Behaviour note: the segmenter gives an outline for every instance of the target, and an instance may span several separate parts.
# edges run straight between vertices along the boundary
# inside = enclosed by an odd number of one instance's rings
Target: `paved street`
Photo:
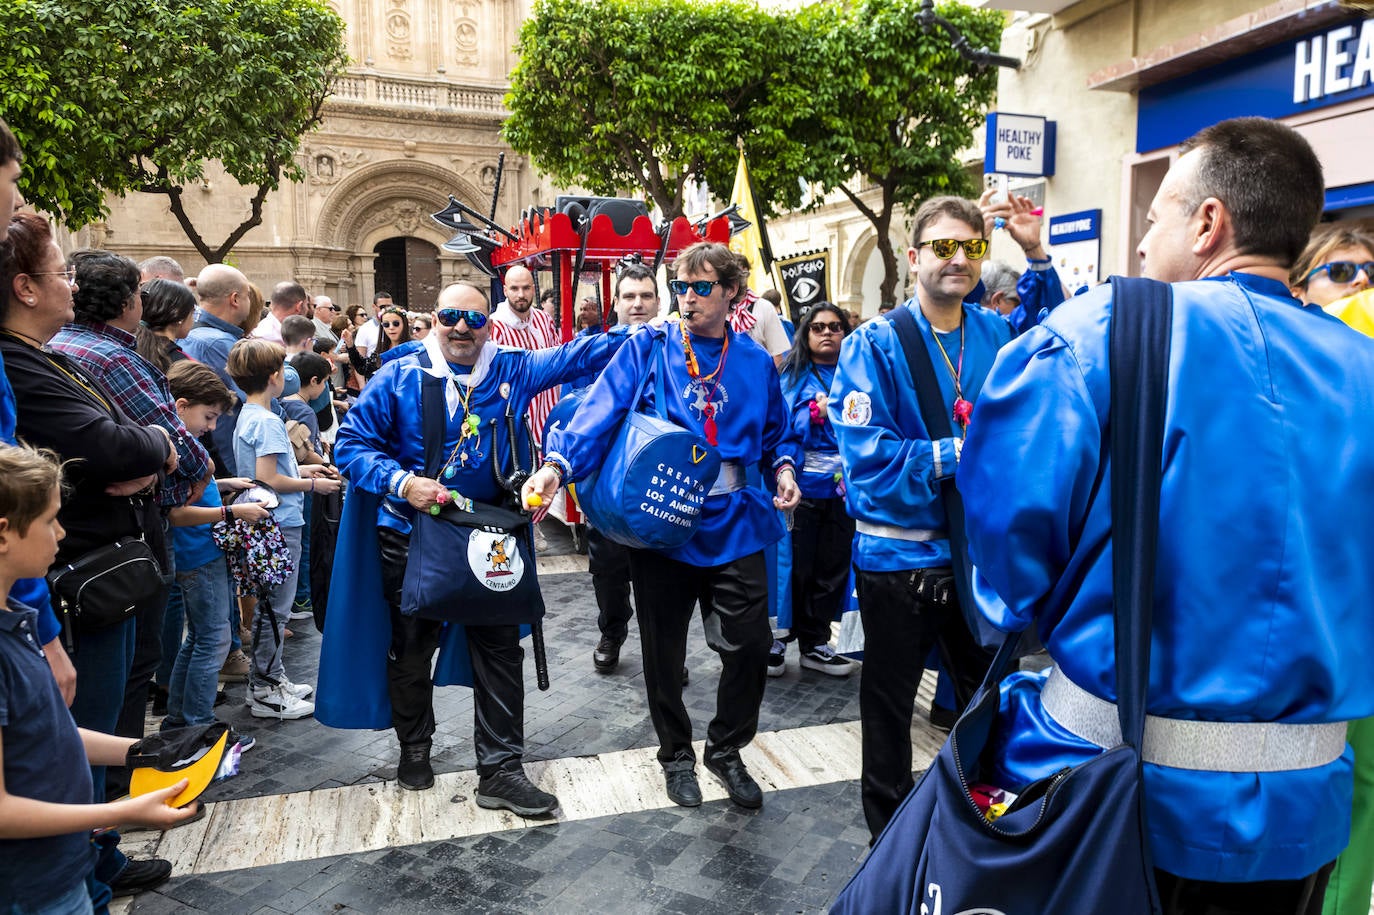
[[[766,791],[763,810],[751,812],[732,804],[715,778],[699,767],[705,803],[694,811],[674,806],[663,793],[645,701],[637,632],[625,643],[620,670],[608,676],[594,673],[590,656],[598,637],[590,578],[558,525],[544,524],[551,541],[550,559],[541,561],[552,690],[539,693],[527,662],[527,767],[533,779],[562,800],[556,819],[538,822],[475,807],[470,690],[449,687],[437,693],[434,761],[439,783],[427,792],[404,792],[394,783],[397,744],[392,732],[336,731],[311,720],[275,722],[251,718],[242,704],[243,686],[230,687],[231,704],[218,709],[224,720],[259,739],[238,776],[207,790],[208,817],[168,833],[136,832],[126,835],[125,848],[153,851],[174,861],[176,877],[115,911],[247,913],[599,912],[782,913],[823,911],[854,869],[867,841],[858,799],[857,675],[843,680],[799,669],[794,645],[785,676],[768,681],[758,739],[744,757]],[[699,738],[713,710],[719,662],[704,640],[698,619],[689,645],[687,702]],[[287,644],[286,667],[294,680],[313,683],[320,638],[306,621]],[[925,765],[941,737],[917,717],[918,764]]]

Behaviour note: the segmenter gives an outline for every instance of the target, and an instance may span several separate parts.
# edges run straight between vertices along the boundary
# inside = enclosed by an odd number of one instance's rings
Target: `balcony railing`
[[[332,98],[337,100],[384,106],[457,111],[471,113],[501,115],[507,114],[503,102],[504,90],[455,85],[447,81],[364,74],[347,74],[337,78]]]

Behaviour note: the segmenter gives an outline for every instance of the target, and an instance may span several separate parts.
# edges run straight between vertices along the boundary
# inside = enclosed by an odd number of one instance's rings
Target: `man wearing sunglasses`
[[[1008,323],[996,313],[964,302],[978,283],[988,243],[984,233],[984,217],[976,202],[952,196],[929,199],[917,211],[912,245],[907,254],[916,294],[885,319],[866,322],[845,340],[828,402],[845,476],[847,509],[856,522],[854,561],[865,640],[864,670],[859,689],[863,750],[861,792],[867,823],[875,839],[913,785],[910,731],[916,691],[931,647],[939,646],[945,671],[952,677],[960,710],[970,700],[990,661],[970,632],[952,585],[952,549],[964,549],[950,540],[942,484],[956,471],[971,404],[975,403],[998,349],[1012,337]],[[951,436],[932,435],[918,405],[916,384],[894,319],[903,308],[911,315],[933,367]]]
[[[382,364],[340,426],[335,445],[336,464],[352,486],[342,522],[334,566],[348,578],[340,592],[355,596],[329,613],[322,649],[316,718],[335,728],[394,728],[401,744],[397,778],[403,788],[420,790],[435,784],[430,754],[434,729],[433,686],[471,682],[476,712],[477,804],[487,808],[502,807],[525,817],[548,814],[558,799],[532,785],[523,769],[523,658],[517,625],[457,626],[400,614],[400,599],[413,518],[455,498],[502,506],[512,498],[497,480],[493,463],[505,479],[518,467],[528,469],[528,436],[521,421],[532,397],[575,376],[603,368],[626,336],[608,332],[535,352],[498,346],[489,339],[492,327],[485,291],[461,282],[444,288],[438,297],[434,331],[418,343],[421,350]],[[421,388],[429,377],[443,378],[447,412],[444,466],[432,477],[427,475]],[[540,605],[512,608],[512,618],[536,618],[543,611]],[[514,415],[517,454],[512,455],[504,417]],[[359,638],[359,631],[376,633],[383,620],[386,634],[379,640]],[[432,660],[444,641],[434,679]],[[453,651],[466,651],[466,657],[454,661]]]
[[[801,499],[794,469],[800,458],[799,441],[792,431],[773,362],[761,347],[729,325],[729,309],[748,279],[736,255],[721,244],[699,243],[684,249],[674,264],[677,277],[669,284],[682,316],[681,323],[634,334],[621,355],[605,371],[568,425],[550,429],[546,463],[524,486],[547,502],[564,482],[576,482],[601,465],[646,373],[663,370],[667,397],[662,409],[672,422],[697,431],[720,452],[722,470],[705,498],[699,523],[685,545],[669,550],[630,549],[630,574],[636,596],[646,690],[668,797],[680,806],[699,806],[703,799],[696,776],[691,719],[684,704],[682,674],[691,615],[699,602],[709,645],[720,656],[722,665],[715,716],[707,728],[704,765],[725,784],[730,799],[747,809],[762,806],[763,796],[740,755],[756,734],[772,635],[768,620],[768,583],[764,549],[784,536],[777,509],[793,509]],[[778,486],[775,499],[745,481],[746,464],[773,475]]]
[[[331,297],[322,295],[316,297],[313,315],[312,319],[316,329],[315,336],[316,340],[328,341],[335,345],[338,341],[332,330],[332,323],[339,313],[338,306],[334,304]]]
[[[1326,186],[1320,161],[1304,137],[1276,120],[1241,118],[1214,124],[1184,143],[1153,200],[1139,254],[1144,275],[1171,283],[1172,310],[1149,681],[1143,791],[1153,859],[1164,912],[1308,913],[1320,911],[1329,867],[1349,839],[1353,778],[1345,722],[1374,714],[1374,616],[1369,609],[1374,580],[1368,545],[1374,541],[1374,343],[1289,295],[1290,270],[1323,211]],[[1004,350],[985,387],[958,473],[984,616],[1000,629],[1014,633],[1034,624],[1055,662],[1051,672],[1012,674],[1002,684],[1003,733],[1017,735],[990,769],[1010,791],[1046,773],[1092,759],[1116,738],[1096,724],[1116,717],[1112,612],[1113,517],[1102,441],[1111,423],[1109,337],[1115,290],[1106,284],[1074,299]]]

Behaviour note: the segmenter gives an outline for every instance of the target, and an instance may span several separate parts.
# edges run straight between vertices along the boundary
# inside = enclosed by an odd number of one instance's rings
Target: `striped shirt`
[[[492,316],[490,339],[498,345],[529,350],[533,350],[557,346],[560,342],[557,329],[552,318],[537,307],[531,307],[525,319],[520,318],[505,301],[497,306]],[[560,395],[559,388],[552,388],[539,393],[532,399],[526,417],[531,436],[536,445],[542,447],[542,436],[545,423]]]

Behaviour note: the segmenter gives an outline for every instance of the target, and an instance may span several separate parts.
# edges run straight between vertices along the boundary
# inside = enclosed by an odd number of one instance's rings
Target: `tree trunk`
[[[880,304],[897,304],[897,285],[899,280],[898,259],[891,242],[890,229],[894,208],[895,196],[891,187],[882,184],[882,202],[881,209],[876,211],[865,203],[845,185],[841,184],[840,189],[850,201],[874,226],[876,235],[876,245],[884,270],[884,276],[880,288]]]
[[[184,188],[172,182],[166,168],[160,168],[156,179],[145,184],[139,189],[146,193],[162,194],[168,197],[170,209],[189,240],[203,259],[209,264],[222,263],[237,242],[253,228],[262,223],[264,200],[274,185],[270,183],[259,184],[250,202],[250,215],[233,230],[222,243],[212,248],[196,228],[185,208],[182,199]],[[278,171],[274,166],[273,177],[277,177]]]

